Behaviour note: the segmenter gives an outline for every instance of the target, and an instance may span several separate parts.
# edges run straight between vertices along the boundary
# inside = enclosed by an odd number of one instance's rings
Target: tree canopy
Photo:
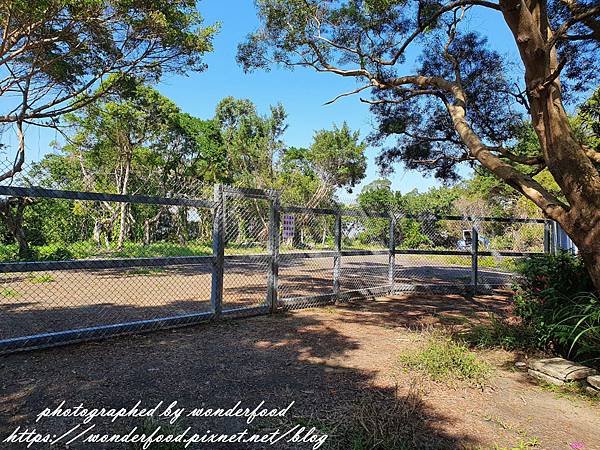
[[[371,141],[382,147],[379,162],[385,170],[399,160],[409,168],[421,168],[443,179],[456,179],[456,164],[465,163],[482,167],[535,203],[546,216],[559,222],[579,247],[596,284],[600,288],[600,175],[595,164],[600,162],[600,153],[577,136],[562,103],[571,93],[595,88],[600,74],[597,65],[600,36],[600,7],[597,3],[574,0],[470,0],[445,1],[409,0],[257,0],[260,27],[239,46],[238,60],[247,71],[276,64],[289,67],[309,67],[319,72],[354,78],[360,83],[357,88],[336,98],[369,90],[372,96],[361,100],[370,104],[378,125]],[[512,35],[518,52],[516,61],[505,58],[495,45],[496,33],[489,29],[490,39],[468,28],[468,22],[478,7],[493,12]],[[539,152],[532,155],[516,153],[511,147],[517,129],[527,116],[539,144]],[[556,182],[562,195],[556,196],[535,179],[535,174],[546,168]],[[412,55],[415,50],[421,54],[415,59]]]
[[[25,158],[23,124],[55,127],[61,116],[81,108],[108,93],[125,78],[132,77],[156,81],[164,74],[203,70],[205,66],[201,58],[207,52],[212,50],[212,38],[218,26],[204,26],[194,0],[13,0],[0,2],[0,96],[3,100],[4,109],[0,114],[0,124],[15,124],[19,140],[14,166],[0,176],[0,180],[8,178],[21,169]]]

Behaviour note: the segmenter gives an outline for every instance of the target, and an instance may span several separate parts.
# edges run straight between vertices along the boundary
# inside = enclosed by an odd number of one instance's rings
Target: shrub
[[[515,314],[521,317],[527,325],[533,329],[539,348],[552,351],[562,356],[597,365],[600,360],[600,305],[597,294],[593,293],[594,288],[591,279],[580,258],[565,252],[556,255],[537,255],[524,261],[518,266],[523,280],[517,285],[514,300]]]
[[[48,244],[50,245],[40,246],[35,248],[34,250],[36,254],[36,259],[42,261],[56,261],[73,259],[74,257],[72,252],[67,248],[59,244]]]

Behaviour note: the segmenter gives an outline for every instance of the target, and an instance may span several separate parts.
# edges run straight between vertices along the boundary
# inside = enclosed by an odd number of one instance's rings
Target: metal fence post
[[[222,312],[223,287],[224,267],[224,249],[225,245],[224,238],[224,206],[225,198],[222,184],[214,185],[214,209],[212,235],[213,245],[212,279],[211,292],[211,308],[215,318],[219,318]]]
[[[280,204],[279,193],[275,191],[271,191],[269,222],[269,228],[268,249],[270,256],[270,261],[268,279],[268,285],[267,300],[271,314],[276,312],[278,299],[278,277],[279,265],[280,227]]]
[[[390,287],[390,294],[394,295],[395,288],[394,283],[395,285],[395,216],[392,212],[390,215],[389,238],[389,249],[388,272],[388,279]]]
[[[544,253],[548,254],[551,253],[552,245],[552,226],[551,221],[545,221],[544,224]]]
[[[478,290],[478,254],[479,244],[478,231],[473,223],[471,235],[472,240],[471,243],[472,263],[471,274],[471,285],[473,294],[476,294]]]
[[[556,254],[556,249],[557,245],[556,240],[557,233],[556,232],[556,222],[551,220],[550,225],[550,253],[552,254]]]
[[[341,230],[342,226],[342,217],[340,212],[338,211],[335,216],[334,231],[334,251],[333,276],[333,288],[336,299],[339,296],[340,290],[341,257],[342,239],[342,234]]]

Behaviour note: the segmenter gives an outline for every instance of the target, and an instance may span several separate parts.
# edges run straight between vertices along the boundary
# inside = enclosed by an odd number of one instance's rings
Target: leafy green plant
[[[565,297],[563,306],[554,311],[549,329],[556,343],[559,348],[567,349],[567,356],[574,356],[580,359],[587,359],[592,362],[600,360],[600,301],[594,294],[584,293],[571,298]]]
[[[593,285],[581,259],[568,253],[564,252],[557,255],[547,255],[531,257],[521,263],[518,268],[522,275],[522,280],[516,287],[516,293],[514,297],[514,310],[534,332],[537,348],[549,350],[562,356],[596,365],[600,364],[600,303],[597,295],[593,291]]]
[[[477,386],[483,386],[490,376],[492,370],[489,364],[481,360],[462,343],[457,342],[450,337],[438,334],[432,334],[427,340],[423,348],[402,354],[400,358],[402,364],[407,367],[421,371],[429,376],[432,380],[450,382],[457,380],[464,381]]]
[[[600,403],[600,396],[587,392],[585,383],[579,382],[567,382],[562,385],[555,385],[540,381],[538,384],[542,390],[555,394],[556,398],[565,398],[571,400],[582,400],[590,403],[591,404],[596,404]]]
[[[35,259],[42,261],[46,261],[67,260],[75,258],[73,254],[67,247],[60,244],[48,244],[50,245],[40,246],[35,249],[36,257]]]

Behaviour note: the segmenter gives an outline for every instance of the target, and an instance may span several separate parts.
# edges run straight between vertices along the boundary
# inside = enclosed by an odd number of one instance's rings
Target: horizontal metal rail
[[[360,210],[329,209],[325,208],[310,208],[291,206],[284,206],[280,208],[280,212],[291,214],[308,214],[331,215],[335,215],[340,214],[341,216],[373,218],[380,218],[389,219],[390,215],[387,213],[372,212]]]
[[[51,271],[121,269],[144,267],[160,267],[194,265],[209,265],[213,263],[213,256],[208,255],[204,256],[190,256],[143,258],[88,259],[76,260],[5,262],[0,262],[0,273],[15,273]],[[442,255],[471,256],[471,252],[465,251],[409,249],[395,249],[395,255]],[[315,252],[304,252],[282,253],[279,256],[281,260],[286,260],[302,258],[328,258],[336,256],[336,251],[319,251]],[[261,262],[272,257],[267,252],[258,254],[225,255],[225,260],[230,263],[243,263]],[[544,254],[540,252],[486,251],[478,252],[478,256],[518,257],[525,257]],[[341,256],[349,257],[353,256],[388,255],[390,250],[346,250],[339,252]]]
[[[485,222],[512,223],[538,223],[543,224],[547,222],[547,220],[542,218],[511,218],[501,217],[479,216],[440,215],[406,214],[399,212],[393,214],[397,221],[404,218],[409,219],[436,221],[444,220],[448,221]]]
[[[376,286],[368,288],[356,289],[343,291],[339,293],[330,293],[308,296],[303,296],[283,298],[279,300],[279,305],[286,307],[314,305],[317,306],[324,303],[332,303],[335,301],[343,301],[352,298],[366,297],[371,297],[384,294],[389,292],[391,285],[387,285]]]
[[[338,210],[334,209],[314,208],[310,208],[290,206],[283,206],[279,209],[283,213],[291,213],[289,214],[295,213],[302,214],[306,213],[332,215],[337,215]]]
[[[478,251],[478,256],[487,256],[510,257],[527,257],[539,255],[543,255],[543,252],[526,252],[504,251],[497,251],[494,250],[490,251]]]
[[[437,220],[470,221],[509,223],[537,223],[544,224],[548,220],[541,218],[511,218],[501,217],[479,216],[440,215],[427,215],[394,213],[384,213],[372,212],[364,210],[351,210],[324,208],[309,208],[293,206],[284,206],[279,210],[283,213],[296,214],[305,214],[309,213],[323,215],[334,215],[339,214],[343,216],[377,218],[385,218],[389,219],[392,215],[397,219],[408,218],[406,219],[429,220],[435,221]]]
[[[187,256],[185,257],[136,258],[108,259],[93,259],[50,261],[40,261],[20,262],[0,263],[0,273],[54,271],[66,270],[107,269],[145,267],[158,267],[187,265],[208,264],[212,264],[213,256]]]
[[[0,354],[43,348],[90,340],[96,340],[120,335],[137,333],[192,325],[210,320],[213,316],[213,312],[199,312],[190,314],[161,318],[106,325],[33,335],[0,340]]]
[[[203,208],[213,208],[214,202],[202,199],[180,198],[156,197],[134,195],[127,195],[93,192],[87,192],[64,190],[57,190],[38,187],[24,187],[0,186],[0,195],[20,197],[79,200],[92,201],[106,201],[137,204],[150,204],[161,205],[184,206]]]

